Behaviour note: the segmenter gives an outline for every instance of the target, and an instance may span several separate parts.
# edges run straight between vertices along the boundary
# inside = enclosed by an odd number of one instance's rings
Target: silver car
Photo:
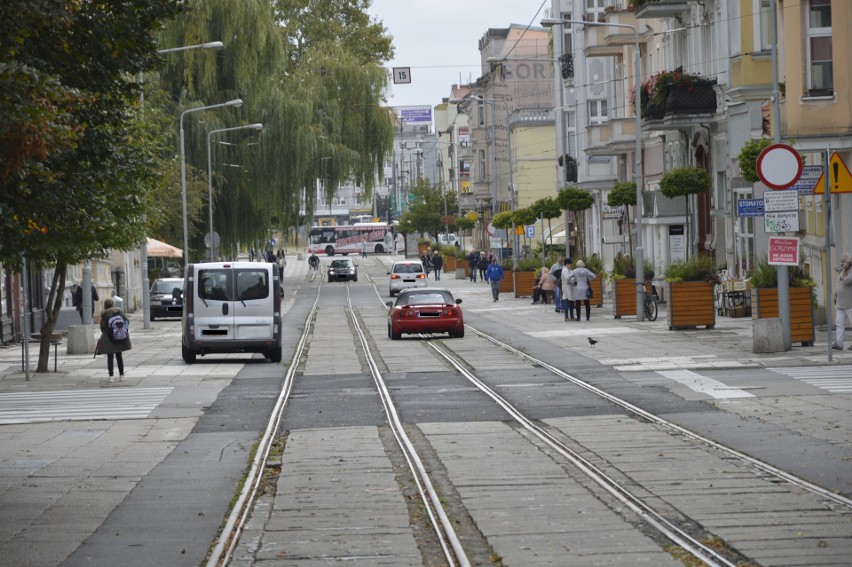
[[[395,262],[388,273],[389,279],[389,295],[392,297],[402,290],[415,287],[426,287],[428,283],[425,270],[422,263],[418,260],[407,260]]]
[[[155,281],[151,288],[150,297],[150,319],[153,320],[160,318],[170,317],[181,318],[183,311],[183,296],[184,282],[183,278],[162,278]]]

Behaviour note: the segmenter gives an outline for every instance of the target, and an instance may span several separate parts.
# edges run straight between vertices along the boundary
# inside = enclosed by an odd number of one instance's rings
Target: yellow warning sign
[[[828,170],[830,190],[831,193],[852,193],[852,174],[837,152],[833,152],[830,158],[829,163]],[[814,187],[814,194],[825,194],[825,172],[817,181]]]

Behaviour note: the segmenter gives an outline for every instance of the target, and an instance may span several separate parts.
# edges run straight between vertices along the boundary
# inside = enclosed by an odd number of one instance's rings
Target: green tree
[[[738,162],[741,173],[743,179],[750,183],[754,183],[760,180],[757,173],[756,162],[761,152],[773,142],[768,138],[761,138],[759,139],[752,139],[746,142],[741,149],[738,155]]]
[[[528,208],[519,208],[512,213],[512,217],[516,226],[526,226],[533,225],[537,220],[535,212]],[[527,241],[526,230],[523,233],[525,247]]]
[[[318,179],[330,199],[341,184],[352,182],[362,185],[369,196],[393,141],[394,116],[383,105],[390,78],[383,64],[392,56],[391,40],[382,24],[371,21],[366,12],[368,0],[190,0],[188,13],[170,24],[160,37],[163,45],[178,46],[221,38],[227,46],[214,57],[192,52],[168,56],[162,75],[164,88],[171,94],[175,115],[191,106],[215,104],[238,96],[246,102],[240,111],[211,111],[186,122],[188,163],[201,171],[206,170],[206,133],[211,129],[258,121],[266,125],[257,145],[236,148],[227,160],[247,168],[222,170],[227,189],[217,194],[213,219],[224,243],[248,242],[266,237],[271,210],[279,217],[285,229],[300,223],[302,210],[310,217],[316,208],[316,184]],[[195,247],[201,245],[201,232],[193,229]]]
[[[629,206],[636,206],[636,182],[623,182],[616,183],[610,191],[607,197],[607,204],[611,207],[624,207],[624,227],[628,235],[629,248],[631,257],[634,253],[632,235],[630,228]]]
[[[548,223],[548,230],[550,237],[550,246],[553,247],[553,237],[552,232],[551,219],[560,217],[564,212],[557,201],[552,197],[546,197],[536,201],[530,205],[529,209],[534,212],[537,218],[547,219]],[[568,237],[566,226],[566,244]],[[541,252],[544,254],[544,250]]]
[[[449,226],[450,231],[456,230],[455,217],[444,217],[444,200],[446,196],[446,207],[448,211],[457,209],[456,193],[452,192],[442,192],[438,186],[433,185],[426,179],[420,178],[415,185],[409,190],[415,199],[409,206],[408,211],[403,214],[400,220],[400,227],[403,233],[429,233],[433,238],[438,234],[444,232],[445,226],[445,220],[450,221]]]
[[[151,136],[139,114],[139,91],[134,76],[151,67],[156,59],[155,31],[180,9],[175,0],[151,0],[110,4],[109,9],[97,2],[7,0],[0,5],[0,92],[10,120],[0,130],[0,261],[17,270],[25,255],[31,268],[54,268],[36,371],[47,372],[51,336],[62,303],[67,265],[106,254],[108,249],[128,249],[138,244],[142,234],[148,193],[159,183],[158,150],[163,142]]]
[[[575,187],[566,187],[559,191],[556,201],[561,208],[574,212],[577,225],[576,252],[577,257],[581,257],[585,256],[585,215],[578,214],[591,208],[594,204],[594,196],[586,190]],[[567,242],[568,242],[567,227],[566,228],[566,250],[568,249]]]

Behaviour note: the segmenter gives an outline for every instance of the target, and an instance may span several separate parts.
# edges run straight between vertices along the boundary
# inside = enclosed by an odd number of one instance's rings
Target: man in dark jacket
[[[435,280],[438,281],[440,280],[441,270],[443,266],[443,259],[439,252],[436,250],[433,254],[431,262],[435,275]]]
[[[467,258],[470,275],[470,281],[475,283],[477,280],[478,266],[479,258],[479,254],[476,250],[472,250]]]
[[[83,295],[82,286],[78,285],[74,293],[73,300],[73,305],[81,316],[81,322],[84,322],[83,317]],[[95,286],[91,285],[91,306],[92,316],[94,313],[95,304],[99,299]]]

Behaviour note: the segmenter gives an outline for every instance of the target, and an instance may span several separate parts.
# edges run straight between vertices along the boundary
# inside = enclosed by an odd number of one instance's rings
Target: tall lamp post
[[[510,202],[513,213],[515,209],[515,190],[513,180],[512,153],[512,142],[510,118],[510,109],[507,101],[499,99],[486,99],[476,96],[471,96],[466,100],[472,100],[491,105],[493,112],[497,104],[503,104],[506,110],[507,143],[508,159]],[[517,271],[520,242],[513,218],[511,227],[513,240],[513,253],[512,258],[513,270]],[[495,171],[494,173],[496,179],[496,112],[492,113],[495,130],[493,159]],[[492,209],[496,204],[497,194],[495,181],[495,191],[493,197]],[[464,102],[466,99],[450,99],[449,102],[454,103]]]
[[[208,173],[208,202],[209,224],[210,246],[210,253],[209,258],[211,262],[215,261],[215,256],[217,244],[214,237],[213,222],[212,180],[212,163],[211,140],[213,134],[218,133],[245,129],[262,130],[264,125],[260,123],[249,124],[249,125],[211,130],[207,136]]]
[[[143,329],[150,329],[150,287],[148,269],[148,258],[147,235],[143,240],[141,251],[142,276],[143,314]],[[169,53],[199,49],[212,50],[220,50],[224,48],[223,42],[219,41],[213,41],[200,44],[158,50],[158,54],[165,54]],[[141,98],[144,106],[144,91]],[[141,72],[140,74],[140,85],[141,83]]]
[[[641,57],[639,35],[638,31],[634,25],[599,22],[588,22],[580,20],[543,19],[539,22],[543,27],[562,26],[566,24],[575,24],[592,26],[622,28],[632,30],[634,37],[635,128],[636,132],[635,165],[634,177],[636,185],[636,220],[637,236],[634,256],[637,285],[637,321],[644,321],[644,259],[642,226],[643,212],[643,169],[642,148],[641,89],[641,75],[640,71]],[[564,89],[560,82],[560,92]]]
[[[185,139],[183,123],[184,116],[189,113],[224,107],[240,107],[243,103],[242,99],[235,99],[224,103],[188,109],[181,113],[179,122],[180,130],[181,175],[182,201],[183,241],[184,250],[183,253],[184,266],[186,266],[189,252],[188,237],[187,198],[186,179],[185,144]]]

